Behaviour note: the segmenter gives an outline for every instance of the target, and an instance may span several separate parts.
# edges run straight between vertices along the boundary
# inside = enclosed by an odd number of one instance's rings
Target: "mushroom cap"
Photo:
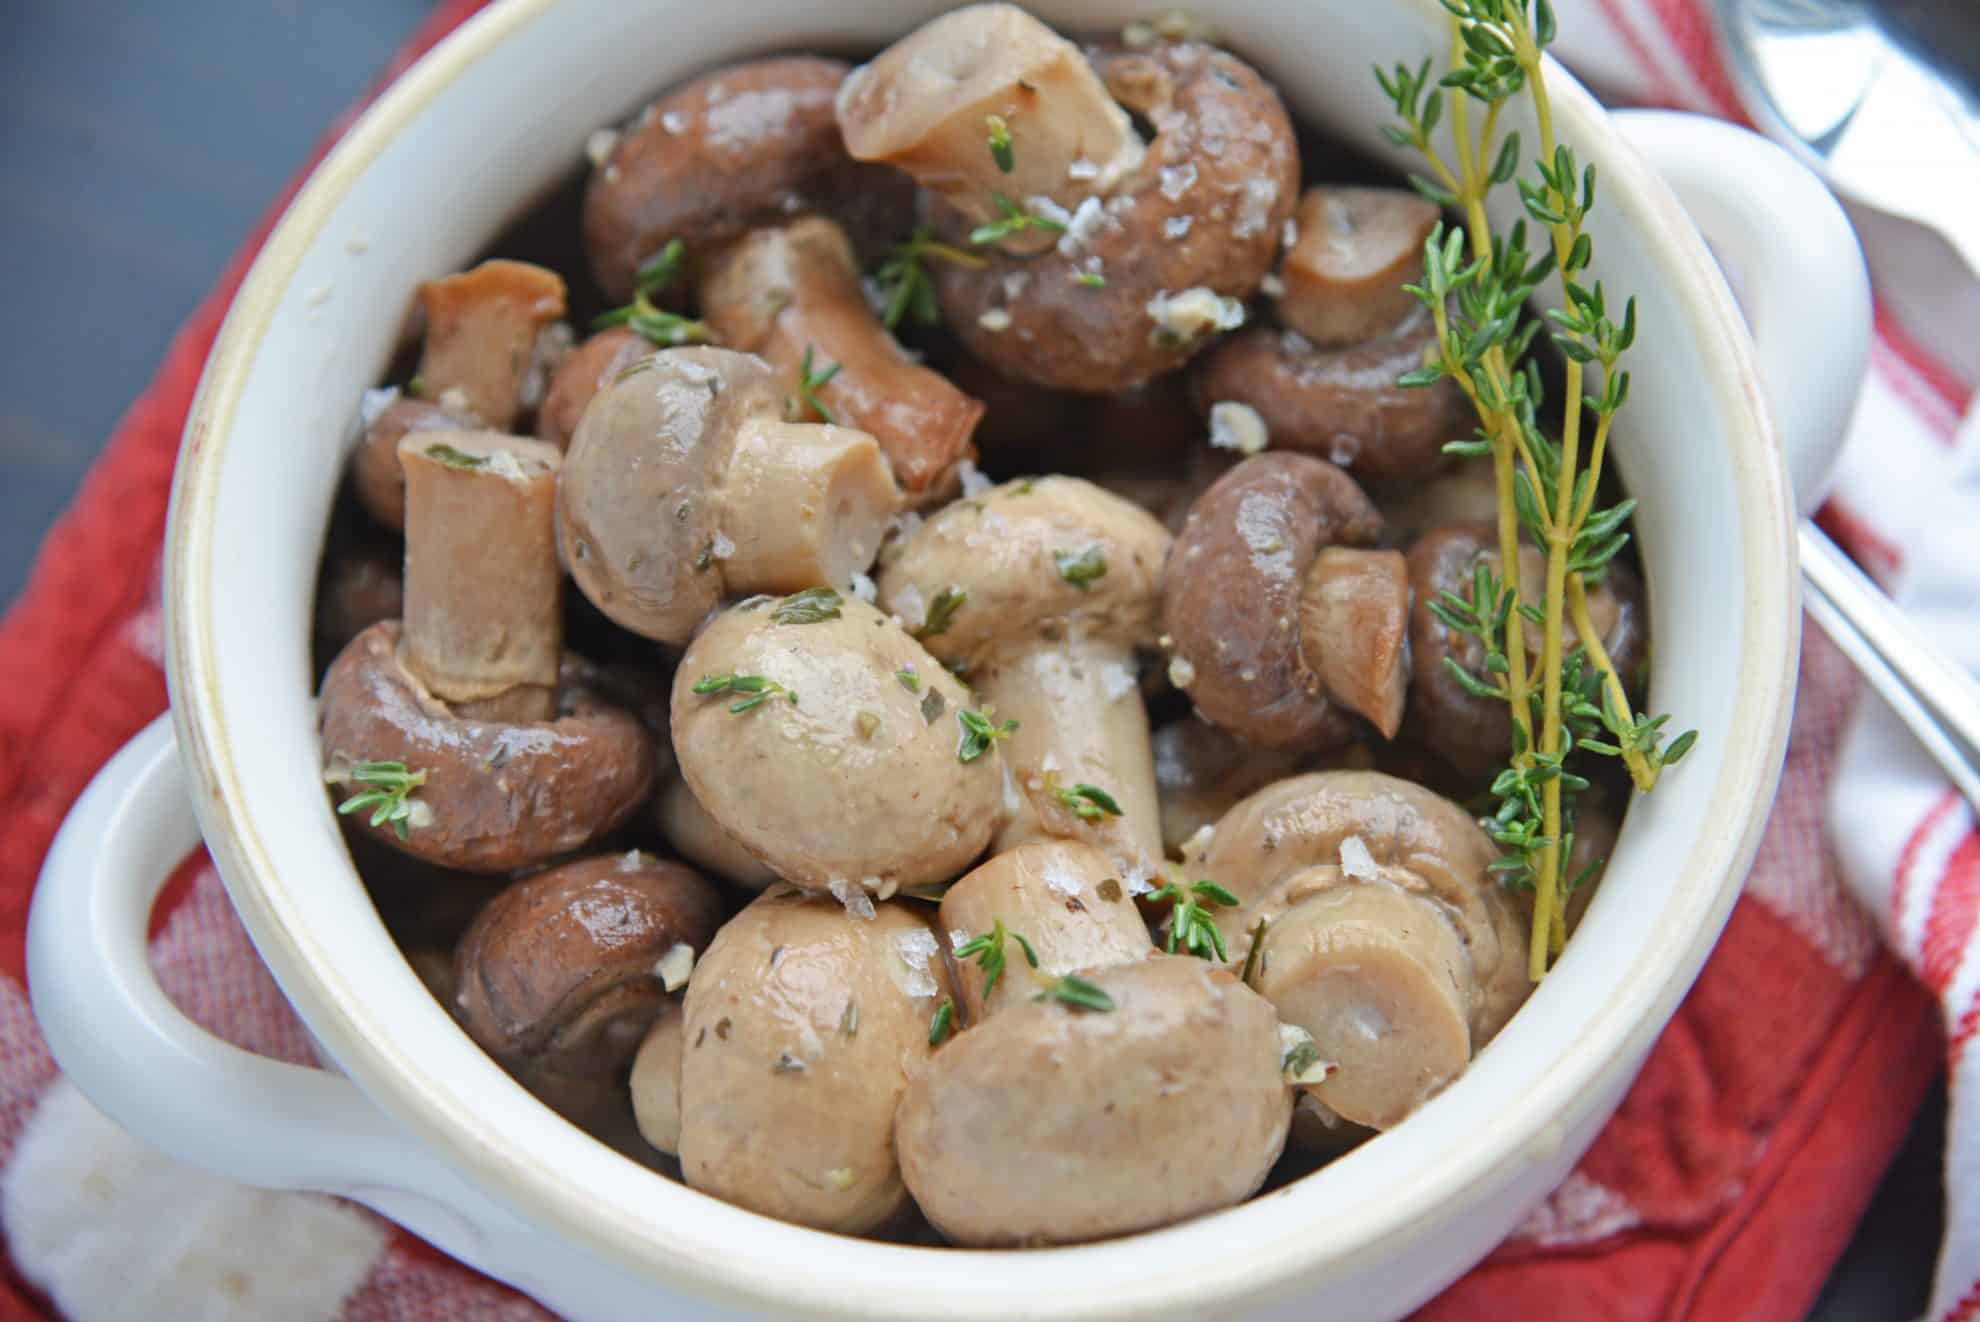
[[[1307,574],[1322,546],[1366,546],[1382,532],[1379,513],[1351,477],[1332,465],[1307,455],[1268,452],[1243,461],[1194,502],[1162,576],[1162,623],[1190,680],[1184,687],[1202,716],[1239,737],[1277,749],[1327,747],[1349,742],[1355,729],[1346,712],[1324,696],[1318,660],[1302,652],[1301,600]]]
[[[1123,390],[1178,367],[1213,340],[1213,323],[1185,319],[1189,308],[1248,298],[1270,268],[1298,195],[1299,155],[1293,127],[1275,90],[1252,67],[1227,52],[1196,42],[1173,42],[1142,51],[1096,49],[1088,54],[1115,99],[1153,124],[1157,131],[1138,169],[1105,197],[1080,204],[1056,246],[1032,258],[990,249],[980,270],[943,262],[935,272],[945,319],[972,352],[1014,378],[1086,393]],[[1102,276],[1102,288],[1078,282],[1082,273]]]
[[[833,103],[849,64],[808,55],[755,60],[714,70],[683,84],[650,104],[623,133],[587,185],[582,220],[585,247],[599,286],[615,302],[631,297],[638,266],[676,237],[685,240],[692,252],[719,244],[760,223],[807,211],[831,213],[857,235],[872,230],[891,241],[906,233],[912,223],[913,185],[896,171],[853,161],[842,144]]]
[[[893,1117],[908,1074],[928,1057],[930,1020],[949,986],[936,941],[918,906],[881,902],[870,920],[854,919],[836,901],[775,886],[725,924],[699,963],[687,991],[680,1077],[680,1154],[685,1181],[692,1187],[782,1220],[850,1234],[871,1230],[903,1210],[907,1203],[893,1149]]]
[[[898,887],[949,881],[982,852],[1003,818],[1003,762],[994,747],[968,763],[959,761],[960,712],[973,704],[967,690],[889,617],[857,598],[837,598],[836,618],[780,624],[779,613],[796,598],[756,598],[717,615],[688,648],[675,675],[672,703],[672,733],[682,775],[700,804],[741,846],[785,879],[805,889],[845,894],[851,886],[885,894]],[[733,692],[695,693],[698,682],[720,676],[763,676],[783,688],[741,713],[730,709],[751,695]]]
[[[318,655],[334,654],[364,629],[382,621],[401,618],[404,604],[403,553],[365,544],[340,550],[327,549],[316,595],[315,632]]]
[[[411,827],[403,842],[389,825],[361,825],[366,834],[400,851],[442,866],[483,873],[509,872],[578,850],[624,821],[651,794],[655,762],[653,737],[634,714],[600,701],[585,688],[560,685],[556,721],[522,724],[463,718],[420,686],[399,663],[400,624],[385,621],[356,636],[334,660],[322,684],[319,705],[320,741],[328,776],[361,761],[398,761],[428,777],[412,796],[429,819]]]
[[[1454,383],[1446,378],[1426,388],[1397,385],[1399,377],[1422,366],[1424,350],[1434,343],[1434,321],[1420,306],[1389,333],[1345,348],[1318,348],[1296,331],[1260,326],[1242,330],[1205,354],[1191,369],[1191,394],[1204,415],[1219,401],[1250,404],[1266,423],[1271,448],[1316,454],[1366,479],[1419,481],[1437,472],[1447,461],[1442,445],[1467,436],[1476,424],[1468,402]]]
[[[944,1045],[908,1084],[896,1120],[895,1139],[904,1178],[923,1212],[952,1242],[973,1246],[1073,1243],[1152,1228],[1235,1204],[1258,1190],[1284,1146],[1292,1098],[1282,1078],[1277,1018],[1270,1005],[1227,972],[1192,957],[1153,954],[1145,960],[1083,973],[1114,1001],[1113,1012],[1075,1009],[1052,999],[1015,1004]]]
[[[721,917],[720,901],[711,887],[686,867],[636,852],[577,860],[514,883],[490,901],[459,941],[454,964],[455,1014],[472,1038],[541,1099],[582,1124],[615,1103],[623,1068],[693,961],[713,937]]]
[[[1499,850],[1460,806],[1414,783],[1375,771],[1314,772],[1279,782],[1247,798],[1217,824],[1202,869],[1246,903],[1240,924],[1248,929],[1260,916],[1275,920],[1303,896],[1328,886],[1378,880],[1431,900],[1453,923],[1469,957],[1471,1043],[1474,1051],[1494,1036],[1531,991],[1526,975],[1526,933],[1515,904],[1489,869]],[[1358,878],[1346,873],[1341,845],[1351,837],[1360,840],[1380,878]]]
[[[1003,920],[1008,931],[1024,936],[1039,959],[1039,972],[1052,976],[1141,959],[1154,952],[1148,929],[1115,866],[1103,852],[1081,841],[1035,840],[995,855],[950,885],[941,900],[939,925],[947,934],[951,951]],[[970,960],[957,966],[958,991],[970,1023],[980,1022],[986,1012],[982,986],[985,975],[979,964]],[[990,994],[996,1010],[1003,1010],[1030,997],[1029,981],[1018,966],[1020,950],[1010,949],[1008,970]]]
[[[616,624],[646,637],[681,642],[723,597],[723,575],[713,551],[724,515],[718,489],[738,432],[749,419],[781,416],[783,398],[770,367],[757,357],[720,348],[688,347],[655,352],[593,396],[572,438],[559,482],[557,533],[562,559],[584,594]]]
[[[924,629],[941,594],[961,590],[966,597],[939,633],[922,633],[922,644],[936,656],[972,667],[1000,649],[1077,634],[1136,644],[1152,643],[1156,634],[1159,576],[1172,539],[1158,521],[1132,503],[1080,478],[1050,476],[1012,482],[950,505],[927,519],[883,570],[878,581],[879,602],[913,628]]]
[[[664,779],[655,800],[656,820],[664,837],[677,853],[711,875],[751,891],[760,892],[778,879],[775,874],[745,849],[706,812],[680,775],[672,773]]]
[[[608,386],[639,358],[653,351],[654,346],[638,333],[619,325],[588,337],[563,359],[550,379],[535,420],[536,437],[566,451],[588,404],[598,392]]]
[[[351,484],[360,504],[380,525],[402,532],[405,522],[405,477],[398,458],[398,444],[408,434],[421,431],[455,431],[470,424],[432,402],[400,395],[373,418],[366,428],[351,459]]]

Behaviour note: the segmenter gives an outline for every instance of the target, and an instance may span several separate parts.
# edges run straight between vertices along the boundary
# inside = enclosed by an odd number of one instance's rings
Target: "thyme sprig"
[[[807,343],[802,355],[795,397],[789,403],[789,412],[794,420],[803,420],[808,410],[825,424],[836,424],[836,418],[830,408],[820,400],[818,393],[836,377],[843,365],[837,362],[830,362],[821,369],[814,369],[814,346]]]
[[[423,770],[410,770],[403,761],[365,761],[353,764],[342,779],[369,787],[342,801],[337,808],[338,815],[348,815],[369,808],[373,810],[368,822],[371,827],[390,825],[402,841],[409,839],[409,828],[418,806],[412,796],[414,790],[426,783],[427,773]]]
[[[1051,793],[1054,799],[1082,822],[1096,822],[1107,816],[1122,817],[1122,809],[1112,795],[1099,787],[1084,783],[1078,783],[1068,787],[1051,786]]]
[[[841,618],[843,599],[837,591],[828,587],[816,587],[799,591],[782,599],[773,611],[771,618],[774,623],[792,625],[825,622]]]
[[[734,693],[742,696],[728,706],[729,713],[742,714],[754,709],[775,696],[785,696],[792,705],[798,704],[798,694],[766,676],[758,675],[712,674],[702,678],[692,686],[691,692],[697,695],[708,696]]]
[[[927,1041],[931,1047],[938,1046],[949,1036],[953,1028],[956,1011],[956,1006],[952,997],[944,997],[932,1017]]]
[[[1180,945],[1185,953],[1221,963],[1229,962],[1226,944],[1212,912],[1214,906],[1234,908],[1240,903],[1235,895],[1213,881],[1201,880],[1186,886],[1174,880],[1151,892],[1147,898],[1154,903],[1166,898],[1172,901],[1164,950],[1174,954]]]
[[[1037,229],[1053,233],[1062,233],[1067,229],[1064,222],[1025,209],[1007,195],[1000,192],[993,192],[991,198],[998,214],[998,219],[978,225],[972,229],[968,237],[971,244],[981,246],[995,244],[1023,231]]]
[[[935,326],[941,323],[941,314],[933,283],[925,264],[930,258],[974,269],[980,268],[986,263],[983,257],[932,239],[926,227],[915,230],[907,241],[896,246],[873,276],[881,295],[881,321],[891,331],[910,315],[920,325]]]
[[[918,641],[939,636],[949,631],[956,614],[968,600],[967,590],[958,585],[952,585],[941,590],[927,606],[923,624],[912,633]]]
[[[661,308],[653,301],[678,275],[685,256],[685,245],[680,238],[669,240],[661,251],[638,268],[633,302],[598,315],[590,325],[595,332],[624,324],[657,346],[671,347],[689,343],[710,343],[715,337],[706,323]]]
[[[1010,174],[1014,169],[1014,150],[1008,122],[1001,115],[989,114],[985,119],[989,151],[1000,173]]]
[[[1498,868],[1509,883],[1535,892],[1528,974],[1538,981],[1565,940],[1563,864],[1572,842],[1573,795],[1588,784],[1567,762],[1575,751],[1620,757],[1638,789],[1646,790],[1693,745],[1695,731],[1662,744],[1668,717],[1637,713],[1587,611],[1586,591],[1627,542],[1631,501],[1597,510],[1595,503],[1613,420],[1629,399],[1629,374],[1618,365],[1637,335],[1634,298],[1616,316],[1601,281],[1589,279],[1594,243],[1583,225],[1596,199],[1597,171],[1556,140],[1541,56],[1557,30],[1550,0],[1440,0],[1451,16],[1449,68],[1433,81],[1431,62],[1375,71],[1399,121],[1382,130],[1390,142],[1419,154],[1429,173],[1411,180],[1420,193],[1463,216],[1461,225],[1438,224],[1425,242],[1423,282],[1407,288],[1431,311],[1437,334],[1434,352],[1401,382],[1426,386],[1448,377],[1466,395],[1479,421],[1478,435],[1445,448],[1458,455],[1491,457],[1498,500],[1499,574],[1476,572],[1468,598],[1450,594],[1430,607],[1448,628],[1478,638],[1484,649],[1484,674],[1455,667],[1467,692],[1508,702],[1513,734],[1508,765],[1494,780],[1489,832],[1508,853]],[[1527,352],[1543,329],[1565,358],[1558,442],[1537,421],[1546,402],[1541,372]],[[1495,234],[1483,205],[1490,189],[1515,180],[1526,215],[1540,229],[1540,252],[1529,251],[1526,220]],[[1539,141],[1531,177],[1521,177],[1519,134],[1498,132],[1501,113],[1522,92],[1531,98]],[[1516,570],[1522,531],[1547,553],[1542,600],[1524,602]],[[1526,313],[1527,300],[1558,274],[1566,303],[1536,319]],[[1524,635],[1529,621],[1543,632],[1537,667]],[[1453,160],[1445,160],[1437,135],[1447,111]],[[1583,456],[1584,413],[1593,416],[1593,429]],[[1482,113],[1474,134],[1473,102]]]
[[[1013,941],[1020,947],[1033,981],[1039,988],[1033,1001],[1054,1000],[1077,1009],[1110,1013],[1116,1006],[1107,991],[1074,973],[1055,977],[1040,972],[1036,952],[1024,935],[1007,930],[1002,917],[994,918],[992,929],[976,936],[954,949],[954,957],[960,961],[975,960],[984,976],[981,998],[986,1002],[1007,967],[1006,945]],[[948,1021],[938,1008],[937,1021],[946,1030]],[[931,1025],[931,1043],[937,1042]]]
[[[1008,737],[1020,727],[1016,719],[995,723],[991,715],[966,709],[958,709],[957,717],[961,730],[957,750],[957,759],[963,763],[969,763],[980,757],[998,741]]]

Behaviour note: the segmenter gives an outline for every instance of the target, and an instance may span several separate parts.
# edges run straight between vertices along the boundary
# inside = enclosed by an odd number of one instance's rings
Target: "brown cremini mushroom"
[[[998,721],[1018,722],[1003,750],[1022,802],[993,845],[999,852],[1040,836],[1084,839],[1105,851],[1132,893],[1146,890],[1162,856],[1146,711],[1140,699],[1134,648],[1154,642],[1158,575],[1171,538],[1149,514],[1081,479],[1053,476],[1008,483],[947,507],[925,521],[884,568],[879,581],[880,603],[904,622],[936,657],[964,668],[980,700]],[[1092,798],[1086,788],[1101,790],[1110,803]]]
[[[838,60],[796,55],[749,61],[706,73],[656,99],[621,133],[589,179],[583,206],[583,237],[593,272],[608,299],[618,302],[631,297],[637,268],[677,237],[688,244],[690,259],[760,224],[778,222],[804,211],[836,216],[859,239],[872,232],[892,241],[911,225],[913,187],[897,173],[856,162],[845,152],[834,116],[834,98],[850,66]]]
[[[1004,820],[1004,761],[993,740],[975,740],[968,731],[975,704],[966,690],[897,623],[864,601],[817,589],[790,597],[750,599],[715,616],[684,653],[674,680],[671,729],[682,776],[696,799],[730,836],[779,876],[809,891],[829,891],[855,908],[904,887],[949,881],[980,853]]]
[[[1508,757],[1511,746],[1510,716],[1504,702],[1473,695],[1462,686],[1444,663],[1447,657],[1476,674],[1482,673],[1483,649],[1477,637],[1453,632],[1429,607],[1447,593],[1469,601],[1476,568],[1481,564],[1500,574],[1497,526],[1489,523],[1459,523],[1430,530],[1408,551],[1408,570],[1415,601],[1409,624],[1411,642],[1410,721],[1412,732],[1469,778],[1488,776]],[[1626,566],[1612,563],[1603,581],[1588,588],[1589,616],[1626,685],[1637,688],[1637,671],[1647,656],[1647,623],[1640,580]],[[1521,598],[1531,603],[1544,599],[1545,557],[1538,549],[1523,543],[1519,551]],[[1529,621],[1524,628],[1530,653],[1538,654],[1542,642],[1539,629]]]
[[[428,401],[402,395],[395,387],[366,395],[368,402],[375,397],[384,401],[383,407],[369,417],[351,460],[351,486],[361,505],[380,525],[401,532],[405,523],[405,477],[398,458],[399,443],[411,433],[473,429],[474,423]]]
[[[749,890],[761,891],[777,880],[776,874],[749,852],[713,819],[678,774],[665,778],[656,800],[657,822],[668,843],[680,854],[705,872]]]
[[[404,591],[400,556],[380,548],[360,546],[339,552],[327,551],[317,590],[314,624],[318,657],[333,655],[366,628],[381,621],[401,618],[403,611]]]
[[[637,360],[654,350],[654,345],[639,334],[621,325],[591,335],[565,358],[551,378],[536,417],[535,435],[562,451],[566,451],[588,404],[598,392],[611,384]]]
[[[1434,319],[1403,286],[1421,281],[1423,243],[1440,216],[1436,207],[1408,190],[1326,185],[1307,190],[1297,211],[1275,301],[1278,328],[1259,326],[1245,330],[1206,354],[1191,370],[1192,395],[1202,413],[1225,401],[1245,404],[1258,411],[1273,448],[1315,453],[1369,481],[1418,481],[1434,473],[1446,462],[1441,446],[1469,431],[1470,409],[1456,384],[1446,379],[1428,387],[1403,387],[1397,378],[1418,368],[1435,344]]]
[[[921,1210],[952,1242],[969,1246],[1064,1244],[1151,1229],[1235,1204],[1257,1191],[1284,1147],[1292,1099],[1284,1080],[1278,1020],[1269,1005],[1226,971],[1189,956],[1157,955],[1082,974],[1113,1008],[1095,1010],[1054,998],[1016,1003],[948,1043],[906,1084],[893,1134],[903,1176]]]
[[[1350,476],[1333,466],[1307,455],[1269,453],[1247,458],[1195,501],[1163,574],[1163,623],[1175,651],[1169,675],[1190,697],[1200,715],[1239,737],[1268,747],[1322,749],[1348,743],[1355,732],[1347,712],[1359,713],[1390,738],[1400,723],[1408,673],[1408,585],[1399,554],[1364,550],[1380,537],[1381,517]]]
[[[868,432],[878,442],[909,502],[919,503],[952,485],[955,467],[976,455],[970,438],[984,408],[942,376],[911,359],[881,324],[866,300],[854,251],[844,232],[828,218],[808,217],[780,227],[755,230],[705,262],[698,292],[702,315],[723,345],[764,356],[776,370],[791,420],[834,422]]]
[[[1074,48],[1010,7],[985,5],[953,12],[908,37],[849,79],[839,112],[853,154],[896,162],[950,204],[936,229],[959,243],[985,221],[1005,232],[982,246],[983,264],[937,263],[933,271],[946,321],[973,353],[1015,379],[1086,392],[1123,390],[1172,370],[1244,318],[1243,304],[1267,272],[1296,199],[1300,163],[1292,126],[1275,92],[1250,66],[1224,51],[1191,41],[1141,50],[1095,49],[1082,61]],[[1012,171],[1004,176],[986,139],[986,114],[998,114],[1010,133]],[[1143,148],[1122,109],[1140,114],[1156,132]],[[1034,63],[1051,71],[1034,83]]]
[[[326,778],[345,800],[371,785],[357,774],[365,763],[397,763],[424,779],[407,799],[411,812],[403,840],[389,821],[371,827],[367,811],[356,815],[371,838],[438,865],[483,873],[505,873],[578,850],[625,821],[652,792],[655,751],[652,736],[636,716],[566,677],[556,691],[550,720],[526,723],[466,715],[435,696],[403,665],[400,624],[386,621],[363,632],[338,655],[322,683],[319,723]]]
[[[942,897],[938,926],[947,933],[950,953],[1001,922],[1008,933],[1018,933],[1038,960],[1036,972],[1046,978],[1143,959],[1154,951],[1147,927],[1109,859],[1093,847],[1076,841],[1036,840],[996,855],[950,885]],[[1022,1003],[1037,993],[1024,950],[1013,939],[1006,951],[1007,967],[985,998],[986,973],[978,962],[960,961],[955,982],[965,1023],[976,1026],[991,1014]]]
[[[543,372],[538,352],[539,337],[565,313],[565,286],[555,272],[527,263],[499,259],[486,261],[468,271],[420,284],[419,297],[426,321],[422,355],[415,379],[420,397],[433,400],[450,412],[497,430],[508,430],[522,411],[532,372]]]
[[[1489,870],[1498,850],[1465,810],[1417,785],[1375,772],[1336,771],[1307,774],[1280,782],[1244,800],[1216,825],[1202,868],[1245,902],[1235,926],[1248,931],[1262,919],[1268,924],[1250,980],[1286,1021],[1309,1032],[1329,1074],[1311,1087],[1314,1097],[1349,1122],[1388,1129],[1462,1073],[1472,1056],[1497,1033],[1527,996],[1525,928],[1515,903]]]
[[[648,1093],[642,1126],[651,1141],[665,1140],[670,1122],[678,1128],[678,1150],[686,1183],[709,1194],[785,1221],[853,1235],[875,1229],[904,1211],[908,1204],[893,1146],[893,1118],[908,1075],[929,1055],[929,1022],[949,986],[935,937],[914,905],[882,902],[868,919],[853,918],[832,900],[775,886],[724,925],[696,967],[685,1001],[677,1075],[678,1102],[670,1118],[664,1101],[668,1045],[656,1044],[645,1081],[635,1072],[634,1089]]]
[[[668,997],[685,987],[697,956],[708,948],[722,916],[716,893],[693,870],[637,852],[576,860],[512,884],[489,902],[462,938],[456,953],[457,1017],[476,1042],[540,1099],[580,1125],[596,1124],[605,1110],[619,1103],[625,1069],[656,1016],[678,1013]]]
[[[1371,492],[1382,514],[1389,544],[1405,549],[1433,529],[1447,524],[1497,521],[1498,501],[1495,473],[1489,456],[1460,460],[1427,481],[1389,485]]]
[[[848,586],[871,563],[901,497],[874,437],[855,428],[784,421],[785,398],[769,365],[752,355],[715,347],[664,349],[645,358],[593,398],[573,438],[559,482],[557,533],[563,561],[583,593],[613,622],[643,636],[679,646],[727,594]]]

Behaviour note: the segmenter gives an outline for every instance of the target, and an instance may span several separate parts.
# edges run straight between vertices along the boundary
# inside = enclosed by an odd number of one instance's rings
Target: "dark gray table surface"
[[[149,378],[169,340],[326,124],[357,95],[429,9],[425,0],[203,0],[199,3],[112,3],[106,0],[10,0],[0,4],[0,288],[6,291],[6,343],[0,355],[0,603],[18,594],[37,546],[120,415]],[[1811,1317],[1819,1322],[1910,1322],[1922,1312],[1938,1230],[1944,1091],[1936,1090]]]

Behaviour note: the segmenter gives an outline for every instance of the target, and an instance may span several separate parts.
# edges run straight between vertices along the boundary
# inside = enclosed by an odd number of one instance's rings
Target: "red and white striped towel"
[[[1980,897],[1980,856],[1970,825],[1868,715],[1851,735],[1850,764],[1838,774],[1835,754],[1855,684],[1846,662],[1811,630],[1786,774],[1755,868],[1720,946],[1612,1122],[1562,1188],[1494,1255],[1422,1312],[1435,1322],[1602,1319],[1606,1322],[1794,1322],[1803,1315],[1859,1217],[1938,1063],[1942,1044],[1930,1002],[1879,943],[1875,923],[1846,895],[1824,832],[1824,802],[1836,784],[1846,859],[1927,979],[1963,997],[1953,1018],[1966,1030],[1979,961],[1962,965]],[[33,1022],[22,987],[24,915],[34,876],[61,817],[98,766],[163,707],[156,564],[172,460],[191,391],[246,257],[242,256],[185,330],[44,548],[27,591],[0,623],[0,1234],[0,1322],[65,1315],[81,1322],[527,1321],[545,1312],[359,1209],[317,1196],[252,1191],[179,1166],[121,1134],[58,1075]],[[1889,312],[1827,521],[1840,540],[1885,574],[1910,565],[1907,588],[1922,610],[1956,588],[1960,566],[1927,576],[1917,490],[1949,486],[1950,438],[1969,391],[1919,350]],[[153,915],[152,958],[168,991],[198,1020],[239,1046],[307,1063],[306,1037],[244,935],[203,855],[188,863]],[[1608,90],[1639,101],[1734,113],[1699,0],[1558,0],[1566,58]],[[1956,1174],[1952,1242],[1935,1317],[1967,1317],[1980,1235]],[[443,0],[399,67],[474,10],[476,0]],[[1954,1135],[1954,1161],[1971,1164],[1971,1133]],[[1980,491],[1968,487],[1967,525],[1980,509]]]

